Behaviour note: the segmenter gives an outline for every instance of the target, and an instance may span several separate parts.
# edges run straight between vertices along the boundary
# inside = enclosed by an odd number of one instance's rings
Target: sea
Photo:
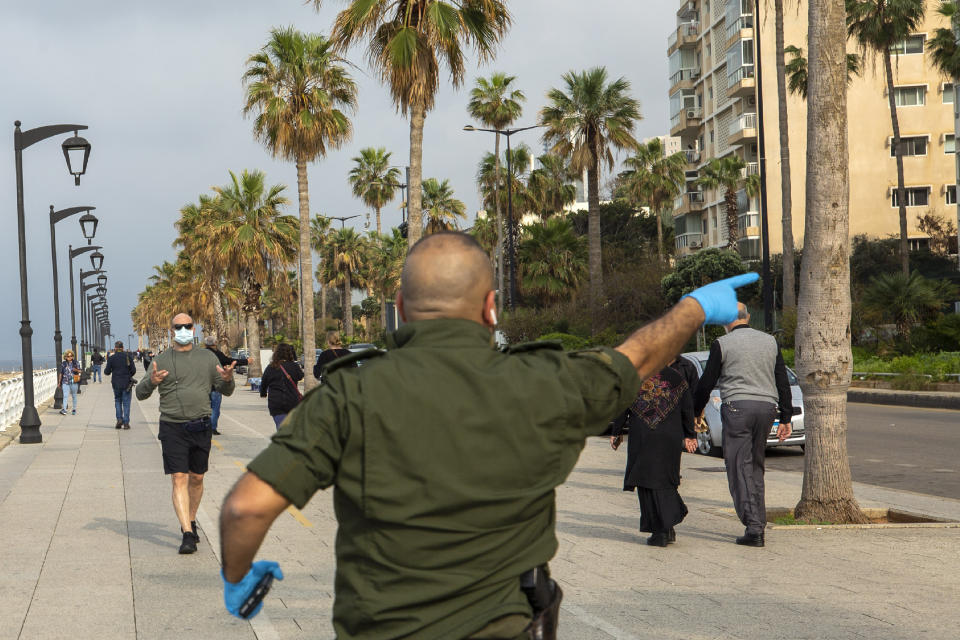
[[[56,357],[53,355],[33,355],[33,364],[34,370],[48,369],[56,367]],[[14,359],[0,359],[0,372],[4,373],[17,372],[22,371],[22,358]]]

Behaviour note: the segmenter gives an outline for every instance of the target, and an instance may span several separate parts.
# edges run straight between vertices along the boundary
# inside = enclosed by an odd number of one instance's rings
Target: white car
[[[357,353],[373,349],[378,349],[377,346],[371,343],[355,343],[348,346],[347,349],[352,353]],[[366,360],[360,360],[356,362],[358,366],[362,366]]]
[[[805,450],[805,440],[803,406],[803,396],[795,373],[787,366],[787,374],[791,389],[793,407],[792,430],[791,436],[782,442],[776,437],[776,425],[772,425],[767,440],[767,447],[780,446],[799,446],[801,450]],[[711,397],[704,410],[704,414],[708,427],[708,432],[697,434],[698,452],[705,455],[721,455],[722,433],[723,428],[720,411],[721,402],[720,393],[716,388],[711,391]],[[696,365],[699,376],[703,374],[709,355],[708,351],[683,353],[682,355]]]

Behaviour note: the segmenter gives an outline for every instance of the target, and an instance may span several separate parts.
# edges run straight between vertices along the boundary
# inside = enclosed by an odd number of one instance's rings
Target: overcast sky
[[[228,179],[228,170],[263,169],[271,183],[288,184],[289,214],[297,215],[294,165],[276,161],[252,138],[250,121],[243,118],[241,77],[247,57],[265,44],[270,27],[292,25],[303,31],[327,33],[342,2],[328,0],[320,13],[296,0],[263,0],[141,2],[40,0],[9,5],[0,24],[0,48],[6,61],[0,115],[5,152],[0,152],[0,201],[6,214],[0,245],[7,276],[0,280],[0,359],[20,358],[13,123],[18,118],[26,129],[47,124],[78,123],[90,126],[84,134],[93,146],[88,173],[77,188],[66,172],[58,136],[29,148],[23,155],[30,306],[36,357],[53,354],[53,311],[48,209],[92,204],[101,223],[95,243],[104,246],[110,312],[114,333],[124,340],[133,331],[129,314],[155,265],[173,258],[174,223],[180,207]],[[494,142],[488,134],[462,132],[469,89],[477,76],[501,70],[514,75],[529,99],[517,126],[533,124],[549,87],[559,86],[562,72],[604,65],[612,77],[626,76],[645,116],[638,126],[638,137],[664,134],[668,127],[666,37],[675,23],[676,1],[645,0],[513,0],[514,24],[495,62],[479,67],[471,62],[464,87],[455,91],[446,80],[425,123],[424,177],[448,178],[472,217],[480,205],[474,181],[477,162]],[[397,114],[387,92],[370,73],[359,50],[349,56],[358,65],[359,107],[354,116],[354,140],[309,167],[311,212],[342,216],[364,213],[361,203],[351,196],[346,180],[352,158],[362,146],[383,146],[391,151],[396,165],[408,164],[408,122]],[[84,245],[75,217],[57,224],[62,329],[66,346],[70,333],[67,245]],[[400,223],[399,200],[384,210],[385,227]],[[536,148],[541,148],[537,133],[516,136]],[[77,258],[75,267],[90,268],[86,255]],[[363,231],[363,217],[352,221]]]

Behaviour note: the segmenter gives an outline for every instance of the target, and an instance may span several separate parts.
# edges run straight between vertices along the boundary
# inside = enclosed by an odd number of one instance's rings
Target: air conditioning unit
[[[755,96],[752,96],[748,97],[748,104],[751,106],[755,106],[756,102],[756,100]]]
[[[699,77],[700,73],[700,69],[692,69],[690,73],[690,78],[695,78]]]
[[[686,117],[689,119],[696,118],[697,114],[695,110],[688,110],[686,113]]]
[[[688,245],[689,250],[690,249],[698,249],[702,248],[702,243],[698,242],[693,242]]]

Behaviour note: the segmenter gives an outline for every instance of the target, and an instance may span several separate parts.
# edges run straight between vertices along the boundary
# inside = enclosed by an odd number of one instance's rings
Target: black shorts
[[[207,429],[195,432],[187,430],[182,423],[175,423],[160,421],[159,426],[158,438],[161,442],[164,470],[165,474],[180,473],[187,473],[204,474],[208,469],[208,462],[212,437],[212,429]]]

